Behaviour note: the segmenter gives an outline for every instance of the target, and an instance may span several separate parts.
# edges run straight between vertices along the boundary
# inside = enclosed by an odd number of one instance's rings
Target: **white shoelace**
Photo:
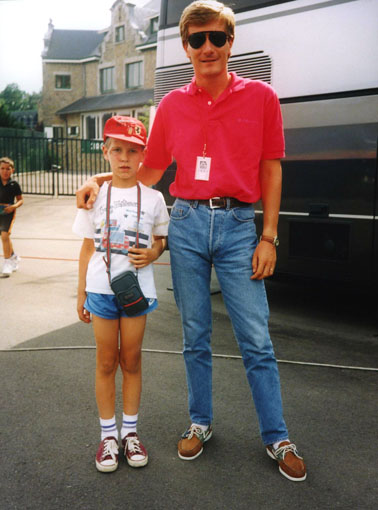
[[[132,454],[139,454],[143,455],[143,452],[140,447],[140,443],[137,437],[132,437],[127,439],[128,448]]]
[[[195,434],[197,437],[203,435],[204,435],[204,433],[201,428],[195,425],[191,425],[189,429],[189,433],[187,437],[185,438],[189,439],[193,439],[192,438]]]
[[[285,455],[289,452],[291,452],[299,458],[302,459],[299,455],[296,448],[296,445],[292,443],[285,445],[274,450],[273,451],[275,456],[279,458],[284,459]]]
[[[116,455],[118,452],[118,448],[116,442],[112,439],[108,440],[104,440],[104,448],[102,456],[102,460],[106,458],[106,456],[110,455],[111,456],[113,461],[116,461]]]

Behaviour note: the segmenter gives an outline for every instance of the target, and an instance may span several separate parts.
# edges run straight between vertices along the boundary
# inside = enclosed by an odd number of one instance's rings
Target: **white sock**
[[[114,437],[117,441],[118,439],[118,433],[115,416],[113,418],[109,419],[104,419],[100,418],[101,434],[101,440],[105,439],[107,437]]]
[[[284,439],[274,443],[273,446],[273,448],[274,450],[278,448],[281,442],[285,441],[289,441],[288,437],[287,439]]]
[[[122,439],[130,433],[132,432],[136,432],[137,428],[138,414],[134,415],[126,415],[124,412],[123,415],[121,434]]]
[[[192,425],[196,425],[195,426],[200,428],[202,431],[203,432],[207,431],[207,430],[209,427],[209,425],[205,425],[194,423],[192,423]]]

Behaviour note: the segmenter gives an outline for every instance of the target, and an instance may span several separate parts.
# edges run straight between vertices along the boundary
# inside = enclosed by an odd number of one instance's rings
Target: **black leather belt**
[[[201,205],[205,205],[213,209],[216,208],[225,208],[244,207],[248,207],[252,205],[251,203],[243,202],[231,197],[216,197],[206,200],[186,200],[192,204],[196,203]]]

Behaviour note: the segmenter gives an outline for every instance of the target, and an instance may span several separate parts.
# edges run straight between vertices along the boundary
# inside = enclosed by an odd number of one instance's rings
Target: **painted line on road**
[[[346,369],[350,370],[371,371],[378,372],[378,368],[370,367],[364,367],[344,365],[340,365],[323,363],[307,362],[288,360],[282,360],[278,359],[277,363],[320,367],[329,368]],[[94,346],[56,346],[52,347],[45,347],[23,348],[16,348],[0,349],[0,352],[24,352],[43,351],[66,350],[92,350],[97,348]],[[181,351],[177,351],[153,349],[142,349],[142,352],[166,354],[183,355]],[[216,354],[212,354],[212,357],[216,358],[231,359],[236,359],[241,360],[242,356],[238,355]]]
[[[76,258],[68,258],[52,257],[48,257],[30,256],[26,256],[20,255],[20,258],[23,259],[43,260],[47,260],[64,261],[71,261],[78,262],[78,259]]]
[[[65,261],[72,261],[77,262],[80,260],[77,258],[68,258],[48,257],[30,256],[26,256],[20,255],[20,258],[23,259],[45,260]],[[170,265],[170,263],[168,262],[153,262],[153,265]]]

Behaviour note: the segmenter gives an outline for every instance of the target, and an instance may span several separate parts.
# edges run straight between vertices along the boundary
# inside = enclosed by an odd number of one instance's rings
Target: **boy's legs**
[[[123,377],[123,384],[122,388],[123,396],[123,420],[121,434],[123,451],[128,464],[133,467],[142,467],[146,465],[148,461],[148,455],[146,449],[140,441],[137,432],[137,424],[142,385],[142,355],[141,351],[147,315],[127,318],[122,317],[120,320],[120,354],[119,359]]]
[[[13,252],[13,248],[12,243],[10,237],[10,233],[5,231],[1,231],[1,237],[3,249],[4,259],[6,259],[10,258]]]
[[[96,399],[100,418],[101,430],[101,442],[96,455],[96,466],[99,471],[104,472],[114,471],[118,466],[118,432],[115,419],[115,375],[118,367],[119,361],[118,339],[119,333],[119,319],[104,319],[92,314],[93,327],[96,343]]]
[[[12,228],[15,218],[15,213],[12,214],[0,216],[0,227],[2,244],[4,257],[3,274],[10,274],[18,269],[18,264],[20,259],[13,251],[13,247],[10,236]]]
[[[142,344],[147,316],[143,315],[135,318],[120,318],[120,330],[121,334],[120,341],[120,348],[119,359],[121,368],[123,375],[123,384],[122,388],[123,396],[123,410],[126,415],[134,415],[138,413],[140,401],[142,383],[141,352]]]
[[[96,343],[96,400],[100,417],[103,419],[111,419],[115,413],[115,376],[119,362],[118,338],[119,334],[119,319],[112,320],[104,319],[92,314],[93,322],[93,326]]]

